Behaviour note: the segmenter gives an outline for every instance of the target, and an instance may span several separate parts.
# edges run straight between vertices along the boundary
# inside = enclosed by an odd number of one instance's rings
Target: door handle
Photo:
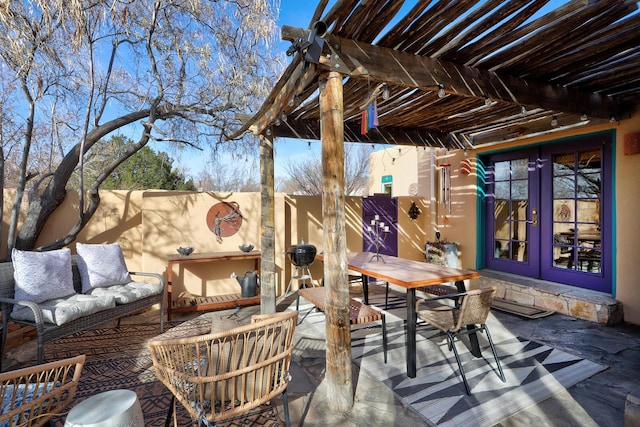
[[[532,220],[526,222],[533,226],[537,226],[538,224],[538,212],[536,208],[532,209],[531,214]]]

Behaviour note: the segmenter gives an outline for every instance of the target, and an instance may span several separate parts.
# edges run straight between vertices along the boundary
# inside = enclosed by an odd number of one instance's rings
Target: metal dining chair
[[[465,374],[462,363],[455,345],[455,339],[461,336],[479,332],[485,332],[496,362],[500,378],[504,383],[506,380],[486,322],[491,308],[496,289],[492,287],[468,291],[463,293],[452,294],[419,300],[416,304],[416,311],[419,318],[443,332],[447,337],[449,350],[453,350],[468,396],[471,392]],[[456,307],[442,304],[429,309],[419,310],[421,304],[444,299],[457,299]]]

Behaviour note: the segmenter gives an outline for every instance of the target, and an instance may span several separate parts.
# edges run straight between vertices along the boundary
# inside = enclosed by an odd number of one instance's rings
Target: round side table
[[[120,389],[103,392],[96,395],[92,396],[81,402],[70,411],[65,422],[64,427],[112,427],[121,426],[144,427],[144,420],[140,404],[137,397],[136,393],[130,390]]]

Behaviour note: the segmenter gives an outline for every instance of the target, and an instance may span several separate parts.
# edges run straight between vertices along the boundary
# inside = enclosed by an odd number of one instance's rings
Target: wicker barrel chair
[[[168,414],[167,424],[172,413],[176,425],[175,399],[180,402],[193,420],[201,425],[210,425],[220,421],[244,415],[282,393],[284,405],[285,423],[289,427],[289,415],[286,391],[290,379],[289,370],[293,348],[293,338],[298,315],[298,311],[285,312],[252,316],[251,323],[222,332],[175,339],[154,339],[148,344],[157,376],[175,397]]]
[[[2,407],[0,413],[0,426],[11,426],[32,427],[44,425],[53,417],[61,415],[74,397],[77,389],[85,359],[84,355],[7,372],[0,374],[0,398],[2,402]]]

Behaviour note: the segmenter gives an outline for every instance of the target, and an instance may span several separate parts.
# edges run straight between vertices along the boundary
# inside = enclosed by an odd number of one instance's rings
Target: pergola
[[[548,0],[416,1],[406,6],[404,0],[337,0],[329,10],[327,0],[320,0],[308,29],[282,27],[282,39],[293,42],[287,53],[294,57],[255,116],[242,118],[243,124],[235,137],[249,130],[261,137],[262,221],[262,312],[275,311],[275,278],[273,156],[273,138],[321,139],[323,167],[324,278],[327,289],[327,372],[333,409],[346,410],[353,405],[344,206],[344,141],[367,143],[469,149],[508,142],[587,125],[627,119],[636,111],[640,98],[640,18],[637,1],[615,0],[571,0],[552,10]],[[378,126],[362,133],[362,111],[376,101]]]

